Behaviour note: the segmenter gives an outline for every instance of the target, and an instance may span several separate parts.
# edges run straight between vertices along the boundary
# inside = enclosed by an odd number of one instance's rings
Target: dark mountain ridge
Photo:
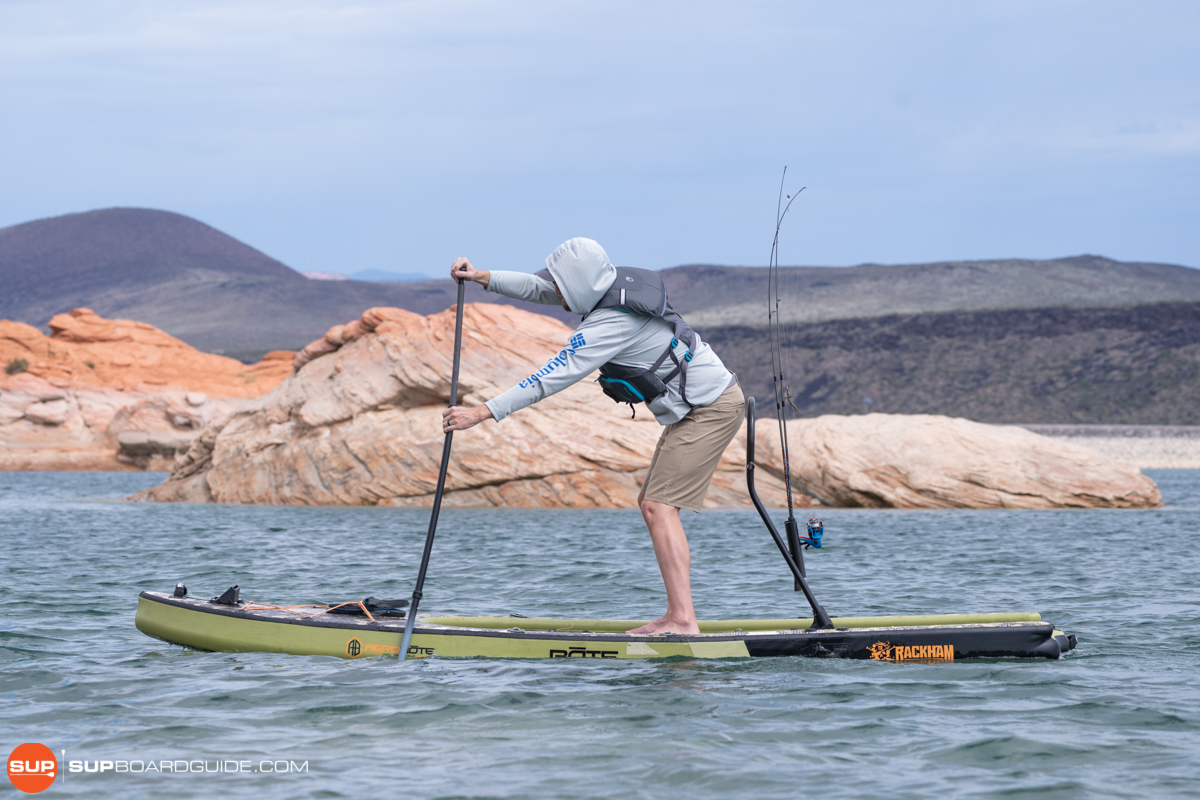
[[[1200,270],[1175,265],[1121,262],[1099,256],[1087,255],[1047,260],[1014,259],[835,268],[823,267],[786,267],[781,270],[780,287],[785,300],[784,320],[795,323],[925,312],[1070,306],[1102,306],[1200,299]],[[692,265],[662,271],[674,306],[695,326],[762,325],[766,322],[768,288],[765,268]]]
[[[799,326],[786,335],[784,353],[793,403],[802,415],[866,413],[937,413],[996,423],[1200,425],[1200,302],[1163,303],[1091,308],[1068,307],[950,312],[827,321]],[[735,326],[704,329],[703,334],[739,378],[746,392],[762,398],[774,398],[767,333],[762,327]]]

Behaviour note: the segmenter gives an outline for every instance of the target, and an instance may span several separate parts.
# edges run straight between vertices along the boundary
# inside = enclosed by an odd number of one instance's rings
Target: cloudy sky
[[[769,253],[780,170],[787,164],[789,189],[806,186],[784,235],[784,263],[820,265],[1093,254],[1200,266],[1200,3],[1091,1],[684,3],[662,2],[208,2],[0,0],[0,226],[112,205],[167,209],[198,218],[301,270],[439,272],[460,254],[485,267],[535,269],[554,246],[573,235],[597,238],[617,262],[657,269],[682,263],[764,264]]]

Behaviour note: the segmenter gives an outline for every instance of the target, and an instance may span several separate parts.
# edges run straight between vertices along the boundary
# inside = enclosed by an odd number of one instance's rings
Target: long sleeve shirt
[[[636,316],[614,308],[600,308],[587,315],[561,350],[550,358],[544,367],[486,403],[494,418],[498,421],[583,379],[608,362],[648,369],[672,342],[673,328],[661,319]],[[713,403],[731,383],[733,377],[710,346],[697,335],[693,356],[688,366],[687,395],[693,406],[705,406]],[[551,281],[536,275],[492,270],[488,290],[515,299],[557,306],[562,300]],[[667,383],[667,393],[646,404],[659,423],[666,425],[680,421],[691,409],[679,394],[679,381],[677,377]],[[676,366],[667,358],[657,371],[658,377],[665,378]],[[680,342],[675,355],[682,359],[687,347]]]

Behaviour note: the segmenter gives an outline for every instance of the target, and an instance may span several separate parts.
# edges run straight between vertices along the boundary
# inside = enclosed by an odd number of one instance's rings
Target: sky
[[[656,269],[687,263],[766,265],[782,169],[790,192],[803,187],[781,237],[781,263],[823,266],[1089,254],[1200,267],[1200,3],[1081,0],[774,2],[211,2],[0,0],[0,226],[112,206],[165,209],[195,217],[302,271],[352,272],[373,269],[441,275],[458,255],[483,268],[535,270],[558,243],[576,235],[597,239],[616,263]]]

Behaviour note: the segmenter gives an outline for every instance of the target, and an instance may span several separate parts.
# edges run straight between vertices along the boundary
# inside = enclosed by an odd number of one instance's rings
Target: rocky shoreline
[[[1042,435],[1090,448],[1110,458],[1129,462],[1141,469],[1200,469],[1200,426],[1104,425],[1023,425],[1026,429]]]
[[[104,319],[83,308],[53,318],[50,337],[22,323],[0,322],[0,362],[19,367],[0,378],[0,470],[170,469],[167,481],[136,496],[134,500],[278,504],[419,506],[431,503],[442,442],[438,420],[448,398],[454,310],[426,316],[394,308],[372,308],[348,324],[337,326],[299,352],[275,351],[254,366],[199,351],[145,323]],[[1156,487],[1129,459],[1113,458],[1077,431],[1033,431],[933,415],[828,415],[788,422],[798,505],[892,508],[1011,508],[1152,507],[1162,503]],[[661,429],[647,412],[632,420],[586,380],[501,423],[488,422],[456,436],[445,503],[450,507],[632,508]],[[465,308],[462,403],[477,405],[534,372],[570,337],[570,328],[551,318],[496,304],[468,304]],[[718,467],[706,505],[713,508],[749,507],[744,480],[745,439],[742,433],[729,447]],[[770,506],[785,504],[783,470],[773,425],[759,427],[759,491]],[[1147,435],[1124,437],[1131,441],[1176,441]]]
[[[137,500],[282,504],[427,506],[432,500],[442,442],[438,420],[448,398],[453,339],[453,309],[427,317],[398,309],[376,308],[307,346],[296,359],[296,371],[273,390],[207,426],[162,485],[138,494]],[[914,508],[1013,508],[1154,507],[1162,502],[1156,486],[1132,465],[1021,429],[930,415],[829,415],[789,422],[794,482],[802,488],[801,505]],[[631,508],[661,429],[647,413],[634,420],[586,380],[502,422],[487,422],[456,436],[447,485],[447,506],[554,508]],[[462,403],[475,406],[536,371],[570,337],[570,329],[553,319],[505,306],[468,304],[464,310]],[[746,507],[743,436],[737,437],[721,459],[706,505],[710,507]],[[759,426],[760,490],[769,504],[783,505],[783,469],[772,425]]]

